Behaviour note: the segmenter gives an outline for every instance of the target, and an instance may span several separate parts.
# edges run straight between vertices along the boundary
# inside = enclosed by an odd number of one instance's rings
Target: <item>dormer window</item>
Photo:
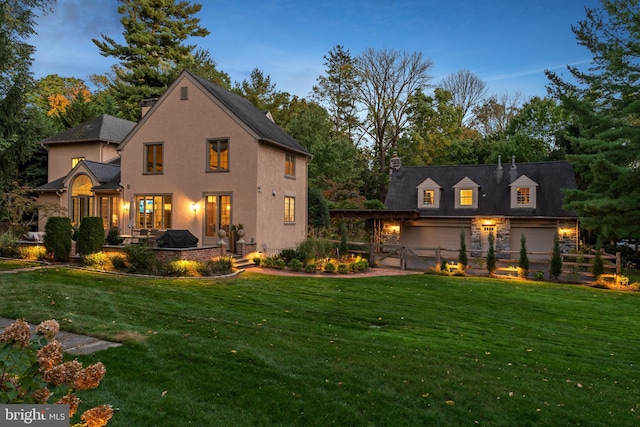
[[[460,181],[454,186],[455,198],[455,209],[461,209],[467,208],[476,209],[478,206],[478,193],[479,185],[467,177]]]
[[[536,207],[536,187],[539,185],[525,175],[523,175],[510,184],[511,190],[511,209],[524,208],[532,209]]]
[[[418,208],[439,208],[439,204],[441,188],[436,182],[429,178],[417,186],[418,192],[418,198],[417,202]]]

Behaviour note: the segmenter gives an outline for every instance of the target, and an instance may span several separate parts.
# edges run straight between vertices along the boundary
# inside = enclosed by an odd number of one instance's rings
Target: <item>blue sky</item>
[[[585,17],[584,7],[599,8],[600,0],[391,0],[383,1],[341,0],[308,1],[304,0],[260,1],[238,0],[198,0],[204,6],[197,16],[211,33],[208,37],[193,40],[200,47],[208,49],[220,69],[228,73],[234,82],[247,79],[255,66],[270,76],[277,89],[302,97],[308,96],[317,78],[324,71],[323,58],[338,43],[355,55],[368,48],[419,51],[433,62],[431,73],[435,85],[448,74],[467,68],[487,82],[488,94],[520,93],[525,97],[546,95],[544,69],[550,69],[567,76],[566,64],[588,67],[591,57],[589,51],[577,44],[570,27]],[[91,40],[105,34],[122,42],[122,28],[116,0],[58,0],[52,12],[41,16],[37,22],[38,35],[31,39],[37,50],[33,67],[36,79],[50,74],[87,79],[90,74],[102,74],[108,71],[114,59],[102,57]]]

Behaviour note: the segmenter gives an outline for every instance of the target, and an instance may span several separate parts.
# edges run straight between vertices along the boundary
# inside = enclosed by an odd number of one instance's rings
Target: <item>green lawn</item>
[[[249,271],[233,279],[178,280],[125,277],[59,269],[0,275],[0,317],[23,317],[34,323],[52,317],[59,321],[62,329],[126,342],[124,346],[79,359],[85,364],[102,360],[108,372],[100,387],[83,395],[86,407],[107,402],[120,409],[108,426],[432,426],[490,425],[495,426],[631,426],[640,424],[640,295],[571,285],[422,275],[355,279],[341,278],[278,277]]]

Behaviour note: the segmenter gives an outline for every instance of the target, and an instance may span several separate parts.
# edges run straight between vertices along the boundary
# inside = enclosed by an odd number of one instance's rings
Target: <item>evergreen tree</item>
[[[489,248],[487,258],[487,270],[490,275],[494,273],[497,267],[497,263],[494,244],[495,242],[495,238],[492,231],[488,237]]]
[[[114,68],[115,78],[109,87],[117,98],[126,117],[136,121],[140,114],[138,104],[142,100],[149,97],[161,95],[182,69],[195,65],[195,46],[183,43],[193,37],[206,37],[210,32],[199,25],[199,19],[194,17],[201,9],[202,5],[185,1],[171,0],[119,0],[118,12],[122,15],[121,22],[124,28],[123,36],[126,44],[121,44],[108,35],[102,34],[102,40],[93,39],[94,44],[99,48],[101,55],[116,58],[121,62]]]
[[[468,264],[468,259],[466,247],[466,244],[465,233],[463,229],[460,234],[460,247],[458,257],[458,262],[463,266],[467,266]]]
[[[550,266],[550,275],[557,280],[560,276],[562,272],[562,257],[559,244],[559,238],[557,234],[554,237],[554,242],[551,261]]]
[[[604,261],[602,257],[602,245],[600,239],[598,239],[595,250],[595,256],[593,260],[592,271],[594,280],[598,280],[599,276],[604,273]]]
[[[577,136],[569,138],[576,153],[568,156],[577,173],[579,189],[565,192],[565,208],[577,212],[581,220],[581,226],[606,239],[615,239],[621,237],[640,237],[640,169],[637,162],[640,157],[640,99],[637,95],[640,91],[638,55],[640,55],[640,6],[638,0],[603,0],[601,9],[586,8],[586,18],[573,27],[578,43],[590,50],[593,56],[591,65],[585,72],[577,67],[568,67],[577,84],[566,82],[553,72],[546,72],[551,81],[551,92],[560,99],[563,105],[572,115],[574,122],[572,128],[578,131]]]
[[[244,97],[260,110],[270,113],[275,123],[282,127],[286,126],[291,118],[291,113],[290,108],[292,99],[289,93],[276,90],[276,84],[271,82],[271,77],[258,68],[254,68],[251,73],[249,80],[244,80],[240,83],[236,82],[233,91]]]
[[[315,188],[309,187],[308,192],[308,223],[310,227],[317,231],[329,227],[330,223],[330,218],[329,209],[326,201],[319,190]]]
[[[334,124],[333,128],[335,133],[341,133],[347,136],[352,143],[357,144],[355,131],[360,122],[357,113],[357,93],[359,83],[357,77],[354,58],[350,54],[349,50],[345,50],[343,46],[337,45],[324,57],[325,73],[317,78],[317,85],[313,87],[314,96],[320,104],[326,106],[331,115]]]
[[[518,264],[518,268],[522,269],[523,275],[525,278],[529,270],[529,261],[527,253],[526,240],[526,238],[523,233],[521,236],[521,243],[520,256]]]

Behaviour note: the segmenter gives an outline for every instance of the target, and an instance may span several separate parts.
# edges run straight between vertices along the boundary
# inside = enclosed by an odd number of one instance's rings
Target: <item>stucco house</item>
[[[145,101],[142,105],[142,117],[138,124],[105,115],[43,141],[49,152],[49,182],[38,189],[43,200],[55,202],[66,208],[73,223],[77,225],[83,216],[102,216],[106,230],[118,226],[123,234],[142,234],[172,230],[188,230],[198,238],[198,247],[219,243],[218,229],[229,233],[232,226],[242,224],[245,231],[245,240],[254,242],[258,249],[293,247],[305,239],[307,227],[307,163],[310,153],[272,121],[269,114],[259,110],[243,98],[184,70],[160,98]],[[44,217],[38,227],[42,230],[46,221]]]
[[[385,201],[386,217],[382,224],[382,240],[411,248],[444,248],[452,250],[459,250],[461,232],[465,233],[465,245],[471,256],[479,257],[486,256],[488,248],[488,234],[493,233],[495,240],[495,248],[501,257],[517,259],[521,244],[521,236],[525,235],[527,248],[531,258],[548,258],[553,247],[554,237],[558,233],[562,250],[566,252],[578,247],[578,219],[575,213],[564,210],[562,189],[576,188],[575,174],[571,165],[565,161],[538,162],[517,164],[514,157],[509,165],[503,167],[501,160],[494,165],[472,165],[403,167],[399,158],[395,155],[391,160],[391,173],[389,190]]]

